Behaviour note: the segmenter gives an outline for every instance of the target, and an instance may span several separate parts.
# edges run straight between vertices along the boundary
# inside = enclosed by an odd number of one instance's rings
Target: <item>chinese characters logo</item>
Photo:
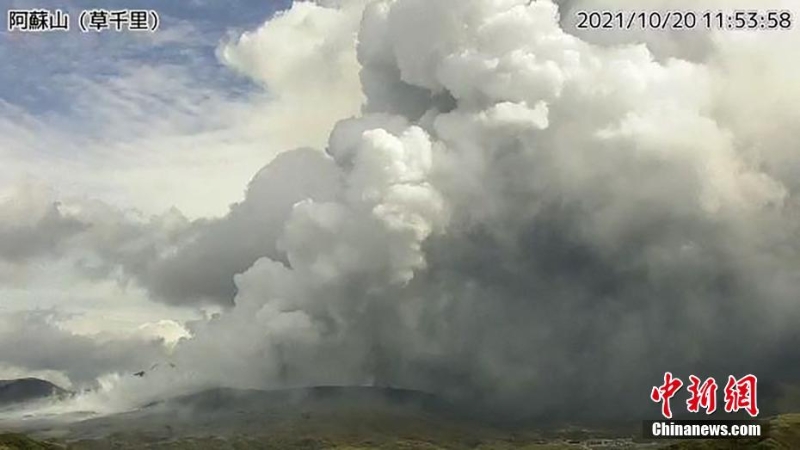
[[[81,11],[77,21],[80,29],[83,33],[110,30],[118,32],[125,31],[149,31],[153,32],[158,29],[160,20],[157,12],[153,10],[131,10],[127,9],[117,10],[94,9]],[[40,9],[31,9],[27,10],[8,10],[7,19],[7,31],[30,32],[70,31],[70,14],[59,9],[54,10]]]
[[[759,413],[757,402],[757,376],[749,374],[738,379],[730,374],[724,388],[724,411],[729,414],[742,410],[746,412],[752,417],[756,417]],[[714,378],[709,377],[703,380],[694,375],[690,375],[688,389],[690,397],[686,402],[687,410],[692,413],[697,413],[702,409],[707,414],[711,414],[717,410],[717,396],[718,386]],[[673,414],[670,401],[681,389],[684,385],[683,381],[673,376],[672,372],[665,372],[663,384],[653,387],[650,394],[650,398],[653,402],[661,403],[661,413],[666,419],[671,419]]]

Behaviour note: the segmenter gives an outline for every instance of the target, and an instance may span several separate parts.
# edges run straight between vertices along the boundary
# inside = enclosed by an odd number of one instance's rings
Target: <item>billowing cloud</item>
[[[115,240],[107,244],[102,255],[102,265],[110,270],[116,265],[122,267],[126,275],[132,277],[148,289],[155,299],[176,304],[196,304],[205,302],[230,305],[235,294],[234,275],[243,272],[264,255],[281,260],[284,254],[277,245],[277,241],[295,203],[308,199],[323,201],[336,197],[339,174],[332,161],[317,150],[305,149],[282,154],[257,174],[250,183],[243,202],[233,205],[229,214],[221,219],[203,219],[177,226],[173,239],[165,240],[161,250],[152,247],[132,246],[120,252],[120,240]],[[146,226],[157,233],[165,227],[157,221]],[[146,237],[139,242],[147,244],[154,242]],[[120,236],[121,240],[129,241],[131,236]],[[142,234],[134,233],[138,240]]]
[[[645,404],[635,398],[665,371],[701,371],[716,375],[761,369],[764,379],[788,376],[798,313],[792,286],[798,272],[796,189],[779,172],[754,163],[729,117],[736,109],[718,87],[736,77],[726,72],[723,37],[709,63],[656,59],[645,45],[605,47],[588,43],[560,29],[556,6],[548,2],[432,1],[371,2],[364,15],[358,49],[369,115],[339,124],[326,149],[343,172],[342,192],[332,203],[310,200],[296,204],[279,240],[288,260],[262,259],[237,279],[236,308],[201,328],[177,352],[187,357],[218,347],[226,367],[236,367],[242,385],[272,386],[330,382],[402,385],[478,398],[530,412],[570,413],[613,402],[626,412]],[[795,162],[798,151],[785,147],[775,151]],[[789,127],[772,132],[788,135]]]
[[[356,59],[355,44],[360,15],[353,12],[354,5],[342,9],[320,6],[313,2],[298,2],[290,9],[280,13],[255,31],[243,33],[218,48],[219,58],[229,66],[264,86],[274,100],[264,108],[260,122],[273,144],[282,148],[311,145],[322,146],[336,121],[358,113],[363,100],[358,78],[359,66]]]
[[[50,374],[49,378],[61,379],[65,377],[77,387],[89,387],[95,384],[98,378],[112,372],[125,372],[132,373],[150,367],[153,363],[164,360],[166,353],[161,338],[147,339],[140,337],[134,337],[123,339],[100,335],[79,335],[65,329],[62,323],[65,318],[51,311],[33,311],[29,312],[8,313],[0,315],[0,353],[4,365],[19,368],[24,368],[30,376],[39,373]]]
[[[46,188],[33,182],[28,181],[21,183],[0,197],[0,258],[8,262],[20,262],[39,256],[51,255],[59,250],[66,239],[84,230],[87,226],[78,220],[63,214],[53,196]]]

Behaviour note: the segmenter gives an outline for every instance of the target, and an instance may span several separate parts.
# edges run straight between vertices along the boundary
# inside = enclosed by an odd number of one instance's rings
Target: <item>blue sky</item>
[[[219,46],[249,30],[255,30],[278,11],[291,6],[289,0],[215,2],[207,1],[171,2],[136,0],[113,4],[117,8],[157,10],[161,24],[157,32],[81,32],[76,24],[82,9],[108,8],[108,2],[50,0],[11,2],[6,9],[61,9],[70,14],[71,32],[27,33],[7,32],[5,9],[0,42],[0,151],[0,185],[7,185],[21,178],[43,180],[64,195],[99,195],[102,200],[153,213],[175,206],[194,216],[222,214],[229,203],[237,200],[250,176],[273,156],[276,150],[257,149],[262,143],[249,136],[246,142],[240,142],[248,132],[233,131],[238,125],[250,130],[248,108],[260,105],[260,97],[268,95],[264,88],[226,65],[216,56]],[[176,168],[175,177],[197,165],[216,166],[229,163],[233,165],[223,176],[206,195],[183,195],[181,182],[160,190],[163,196],[137,189],[153,185],[146,174],[171,165]],[[211,186],[196,172],[193,176],[199,186]],[[118,172],[113,183],[98,175]],[[220,150],[219,143],[228,145],[232,151]],[[130,181],[129,186],[119,182],[120,177]],[[163,173],[158,183],[166,183]]]
[[[220,40],[229,35],[257,27],[277,11],[289,7],[291,0],[242,0],[226,2],[197,0],[176,2],[137,0],[115,3],[114,9],[152,9],[158,12],[161,22],[160,29],[156,34],[128,32],[81,33],[76,24],[81,11],[96,8],[109,8],[109,2],[47,0],[42,1],[14,1],[7,9],[62,9],[70,14],[72,31],[68,33],[57,32],[34,34],[9,33],[6,26],[7,14],[3,17],[4,24],[0,38],[0,58],[4,63],[0,75],[0,99],[36,114],[66,114],[70,113],[71,93],[65,79],[78,76],[96,79],[117,75],[135,65],[178,65],[191,68],[192,72],[204,82],[224,85],[230,94],[252,87],[249,82],[222,65],[214,54]]]

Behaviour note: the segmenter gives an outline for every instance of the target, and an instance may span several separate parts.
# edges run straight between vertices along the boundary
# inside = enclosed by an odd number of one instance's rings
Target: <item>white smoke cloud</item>
[[[310,145],[322,146],[335,122],[358,113],[363,100],[358,79],[359,68],[355,53],[355,41],[358,28],[359,16],[346,9],[323,7],[311,2],[298,2],[290,10],[280,13],[257,30],[245,33],[219,47],[218,54],[223,62],[265,86],[274,99],[264,107],[262,125],[272,138],[273,145],[285,148]]]
[[[285,152],[253,178],[245,198],[222,219],[190,222],[176,218],[176,233],[163,233],[167,219],[155,220],[101,247],[100,258],[148,287],[155,298],[179,304],[211,299],[231,307],[218,315],[189,325],[191,336],[178,342],[172,355],[177,371],[156,375],[150,384],[160,394],[176,387],[219,385],[266,388],[321,384],[389,384],[474,399],[515,412],[547,414],[606,414],[610,402],[620,415],[642,409],[648,388],[667,370],[716,375],[757,371],[765,382],[797,380],[797,285],[800,264],[796,137],[798,90],[792,76],[800,41],[797,31],[702,36],[705,54],[687,59],[681,40],[658,46],[648,38],[599,43],[564,31],[558,5],[545,0],[380,0],[319,5],[302,2],[263,27],[222,48],[222,57],[284,98],[296,99],[299,127],[316,97],[331,94],[331,110],[343,113],[323,151],[304,149]],[[314,68],[259,57],[263,52],[291,59],[295,50]],[[328,92],[345,77],[353,91]],[[363,115],[351,118],[351,106],[364,100]],[[120,392],[131,393],[134,381],[121,380]],[[350,79],[358,57],[360,85]]]
[[[85,228],[84,224],[65,215],[51,192],[44,186],[31,180],[23,180],[16,185],[0,194],[0,261],[14,263],[23,261],[36,257],[56,253],[61,249],[63,242],[71,236],[79,233]]]
[[[529,404],[532,411],[565,410],[598,396],[618,402],[625,382],[641,387],[660,371],[702,368],[720,372],[758,364],[777,377],[782,361],[771,360],[793,337],[787,316],[798,318],[785,283],[797,273],[797,249],[789,242],[798,217],[790,205],[796,192],[777,174],[753,163],[740,146],[739,128],[725,122],[720,82],[733,79],[716,64],[657,58],[643,45],[600,47],[577,38],[560,29],[556,5],[547,2],[443,1],[371,2],[364,16],[358,48],[368,115],[339,123],[326,148],[343,174],[333,200],[297,202],[277,241],[286,259],[263,259],[237,278],[235,309],[199,329],[177,354],[200,354],[213,345],[241,385],[261,387],[326,383],[387,383]],[[739,330],[739,361],[729,359],[730,325]],[[769,249],[777,244],[786,249],[781,257]],[[764,323],[780,329],[763,334]],[[211,372],[213,358],[200,371]],[[414,92],[398,104],[392,100]]]

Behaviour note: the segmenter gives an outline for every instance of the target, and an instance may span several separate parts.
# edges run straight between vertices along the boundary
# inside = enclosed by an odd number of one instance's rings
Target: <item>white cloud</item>
[[[281,148],[309,146],[320,147],[324,145],[336,121],[355,115],[359,112],[363,99],[358,76],[360,67],[356,59],[355,44],[360,16],[349,11],[319,6],[311,2],[297,2],[292,8],[281,13],[258,29],[241,35],[220,47],[218,52],[222,61],[265,86],[273,100],[262,112],[260,122],[267,131],[266,135]]]

